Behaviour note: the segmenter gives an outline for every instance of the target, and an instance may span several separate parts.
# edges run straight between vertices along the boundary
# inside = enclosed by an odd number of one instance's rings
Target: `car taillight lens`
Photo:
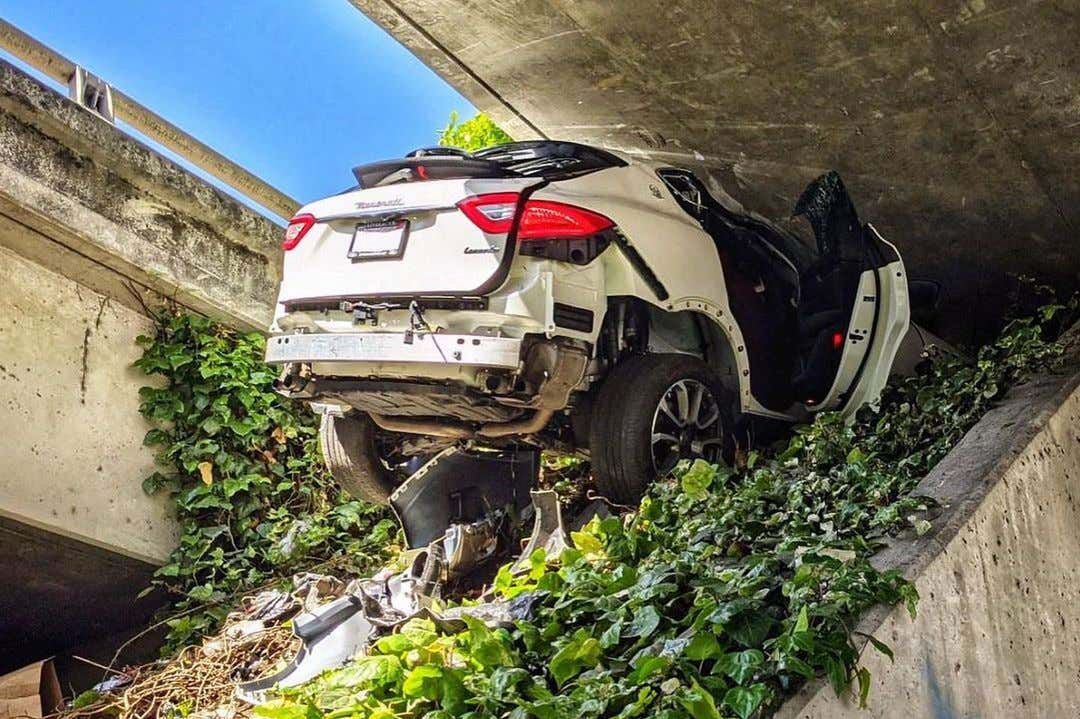
[[[528,200],[525,206],[519,226],[517,236],[520,241],[537,241],[557,239],[572,239],[589,237],[614,227],[614,223],[607,217],[586,209],[563,203],[545,200]]]
[[[316,218],[310,214],[303,214],[295,216],[291,219],[285,231],[282,246],[283,250],[288,251],[296,247],[303,238],[310,230],[316,222]]]
[[[519,198],[518,193],[492,193],[469,197],[457,203],[457,207],[482,231],[493,234],[504,234],[509,232],[513,223]]]
[[[525,204],[518,230],[517,239],[525,241],[584,238],[614,227],[614,223],[607,217],[583,208],[559,202],[546,200],[528,200]],[[457,205],[475,225],[485,232],[494,233],[506,233],[510,231],[516,213],[519,197],[518,193],[493,193],[473,196],[461,201]]]
[[[609,245],[610,239],[604,232],[616,226],[612,220],[595,212],[569,204],[548,200],[530,199],[525,202],[517,228],[520,255],[567,262],[582,265],[592,262]],[[520,199],[518,193],[493,193],[470,197],[458,203],[458,208],[482,231],[495,234],[507,234],[512,229]]]

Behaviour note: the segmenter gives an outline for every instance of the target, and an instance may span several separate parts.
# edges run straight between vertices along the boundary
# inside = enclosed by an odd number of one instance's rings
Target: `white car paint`
[[[741,330],[731,311],[721,263],[714,240],[680,207],[650,164],[627,160],[629,164],[543,185],[531,197],[581,206],[610,218],[667,290],[668,297],[659,297],[619,246],[611,244],[596,260],[585,266],[514,254],[504,283],[486,292],[487,309],[424,310],[424,331],[483,337],[565,337],[589,342],[593,352],[610,297],[636,297],[666,312],[693,311],[708,319],[725,337],[734,359],[732,377],[743,413],[796,420],[821,409],[837,409],[849,415],[879,395],[910,320],[902,261],[865,273],[847,336],[873,336],[872,342],[847,341],[843,349],[841,368],[827,397],[820,404],[776,412],[763,407],[749,389],[752,369]],[[386,312],[373,324],[356,324],[349,313],[332,308],[306,310],[295,305],[315,299],[470,293],[496,273],[507,249],[507,235],[484,233],[454,205],[465,198],[486,193],[522,191],[542,183],[533,177],[504,179],[434,180],[351,191],[306,205],[298,214],[311,214],[319,221],[295,249],[285,253],[282,284],[272,333],[389,334],[401,340],[415,327],[406,312]],[[482,377],[481,366],[456,361],[423,363],[393,362],[374,357],[333,364],[313,358],[312,371],[359,377],[451,379],[475,385]],[[358,222],[390,212],[406,212],[413,222],[401,259],[351,261],[346,257]],[[590,310],[596,315],[590,332],[556,327],[553,313],[556,302]]]

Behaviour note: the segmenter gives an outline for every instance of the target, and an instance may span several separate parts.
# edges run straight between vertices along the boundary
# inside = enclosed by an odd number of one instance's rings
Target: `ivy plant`
[[[903,603],[914,614],[919,597],[913,585],[897,573],[877,570],[869,561],[888,532],[925,532],[930,525],[920,516],[928,501],[910,495],[917,483],[1009,387],[1031,372],[1049,366],[1062,351],[1045,332],[1068,309],[1057,304],[1009,325],[996,341],[980,350],[973,361],[943,355],[928,361],[918,374],[890,386],[877,406],[864,408],[852,425],[835,414],[822,414],[778,449],[751,454],[736,468],[694,463],[654,487],[634,514],[594,520],[572,536],[574,547],[556,558],[534,553],[524,573],[501,569],[493,587],[503,599],[533,594],[533,617],[506,631],[471,622],[464,632],[446,635],[427,620],[411,620],[397,634],[378,640],[366,655],[301,687],[290,689],[256,711],[269,719],[369,718],[570,719],[653,717],[660,719],[749,719],[769,715],[806,680],[824,676],[839,694],[850,692],[863,705],[869,700],[871,677],[860,665],[852,626],[871,605]],[[888,646],[869,637],[872,647],[891,656]]]
[[[443,146],[454,147],[469,151],[474,151],[495,145],[511,142],[512,138],[492,121],[487,115],[480,113],[470,119],[459,123],[457,113],[452,111],[447,125],[438,133],[438,143]]]
[[[384,509],[350,498],[338,489],[325,470],[318,451],[316,419],[308,409],[273,392],[274,369],[263,362],[265,339],[257,333],[239,333],[203,317],[167,308],[156,316],[156,334],[137,338],[144,352],[135,366],[161,381],[140,389],[141,413],[154,425],[143,442],[156,449],[160,469],[143,480],[146,493],[168,492],[174,503],[180,531],[179,543],[167,563],[156,572],[154,584],[165,589],[174,600],[171,610],[182,614],[171,620],[167,651],[217,627],[235,596],[333,558],[343,559],[360,573],[385,560],[396,537],[396,526]]]

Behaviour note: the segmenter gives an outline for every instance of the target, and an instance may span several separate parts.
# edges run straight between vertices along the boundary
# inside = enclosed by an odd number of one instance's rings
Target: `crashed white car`
[[[357,496],[383,502],[419,460],[454,442],[499,447],[525,443],[589,457],[600,492],[618,501],[634,501],[654,478],[690,457],[717,460],[748,443],[754,417],[798,422],[823,409],[851,414],[881,393],[910,320],[907,281],[900,254],[869,224],[861,223],[838,175],[829,172],[810,184],[794,209],[811,223],[817,246],[744,210],[685,169],[642,162],[568,141],[514,142],[473,153],[444,148],[415,151],[409,157],[356,167],[357,187],[303,207],[285,230],[283,279],[266,360],[284,366],[277,390],[307,400],[324,415],[320,438],[334,476]]]

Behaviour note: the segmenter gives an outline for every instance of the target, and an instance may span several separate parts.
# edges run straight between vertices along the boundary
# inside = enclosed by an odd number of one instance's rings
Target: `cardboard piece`
[[[13,719],[17,717],[32,717],[36,719],[55,712],[62,706],[63,698],[53,662],[50,658],[29,665],[0,677],[0,719]]]

